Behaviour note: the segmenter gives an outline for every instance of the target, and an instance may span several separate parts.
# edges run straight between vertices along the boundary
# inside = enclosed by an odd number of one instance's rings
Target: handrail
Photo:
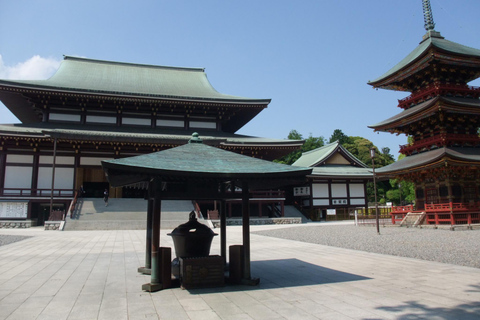
[[[426,138],[418,141],[412,144],[400,145],[400,152],[404,154],[410,154],[414,151],[422,149],[431,147],[433,145],[440,147],[447,145],[451,143],[461,143],[462,145],[468,143],[473,143],[480,144],[480,137],[473,135],[467,134],[463,134],[443,133],[435,136]]]
[[[74,213],[78,198],[79,191],[77,190],[76,189],[74,199],[72,200],[72,204],[71,202],[69,213],[70,211],[70,218],[73,218]]]
[[[480,87],[477,87],[465,85],[443,84],[437,85],[428,86],[425,88],[412,94],[405,98],[397,100],[399,101],[398,107],[406,109],[412,104],[416,104],[426,100],[432,97],[448,93],[453,93],[467,95],[471,94],[474,97],[478,98],[480,95]]]

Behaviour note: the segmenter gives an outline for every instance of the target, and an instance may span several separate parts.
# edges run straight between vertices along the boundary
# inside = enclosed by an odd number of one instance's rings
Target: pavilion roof
[[[364,168],[368,167],[358,159],[340,144],[338,140],[334,142],[326,145],[303,153],[299,159],[292,164],[293,166],[312,167],[316,167],[324,165],[326,161],[336,153],[340,153],[346,160],[350,162],[352,166],[358,166]]]
[[[149,154],[113,160],[102,161],[102,165],[107,174],[109,182],[116,187],[149,180],[152,176],[157,176],[163,179],[212,179],[224,181],[249,180],[255,185],[275,187],[280,179],[284,185],[289,179],[292,183],[297,179],[305,180],[306,175],[311,174],[312,168],[295,167],[250,157],[217,148],[201,143],[189,143],[181,146]]]
[[[388,78],[401,71],[410,67],[415,62],[428,53],[430,49],[440,50],[447,53],[462,56],[480,58],[480,50],[466,46],[444,39],[439,32],[433,31],[428,31],[424,38],[416,48],[402,60],[384,74],[374,80],[367,83],[375,87],[383,87],[387,89],[393,89],[400,90],[400,88],[390,88]],[[474,78],[469,80],[469,81],[474,80]]]
[[[380,131],[385,131],[390,128],[397,126],[402,126],[412,121],[418,121],[419,117],[429,113],[433,113],[438,111],[437,105],[441,103],[442,110],[446,110],[447,111],[452,110],[456,113],[480,114],[480,99],[457,97],[445,97],[439,96],[421,103],[403,111],[396,115],[373,125],[367,127]]]
[[[406,157],[389,165],[376,169],[376,173],[383,175],[392,175],[414,170],[417,169],[424,169],[429,167],[444,166],[446,161],[451,164],[453,164],[457,162],[463,165],[470,164],[478,166],[480,163],[480,148],[454,147],[443,147],[437,149],[431,150]]]
[[[372,179],[373,176],[372,169],[370,168],[357,167],[345,165],[326,165],[322,166],[316,167],[313,168],[311,176],[315,177],[328,178],[347,178],[356,179],[354,178],[361,179]]]
[[[177,99],[254,104],[268,104],[271,99],[254,99],[224,94],[217,92],[210,83],[203,68],[187,68],[125,63],[65,56],[57,72],[50,78],[46,80],[0,80],[0,85],[45,90],[52,90],[96,94],[107,94],[132,97],[146,97],[170,99]]]

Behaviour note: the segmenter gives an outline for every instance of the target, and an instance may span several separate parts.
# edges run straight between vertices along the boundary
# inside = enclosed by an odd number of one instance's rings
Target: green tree
[[[329,140],[329,143],[334,143],[332,142],[338,141],[342,145],[349,143],[350,143],[350,137],[344,134],[342,130],[338,129],[335,129],[332,135]]]
[[[275,162],[292,165],[296,160],[298,160],[302,153],[324,146],[326,140],[322,136],[318,137],[313,137],[311,133],[303,145],[300,149],[293,152],[274,161]],[[291,130],[287,138],[291,140],[303,140],[303,136],[296,130]]]

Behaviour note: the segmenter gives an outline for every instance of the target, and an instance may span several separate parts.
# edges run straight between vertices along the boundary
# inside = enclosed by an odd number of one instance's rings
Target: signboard
[[[333,201],[332,199],[332,204],[335,205],[341,205],[345,204],[345,206],[348,202],[347,199],[334,199]]]
[[[336,209],[327,209],[327,215],[336,215]]]
[[[28,202],[6,202],[0,201],[0,218],[5,218],[9,219],[16,218],[21,218],[26,219],[27,217],[28,206]]]
[[[294,196],[309,196],[310,194],[310,187],[294,187]]]

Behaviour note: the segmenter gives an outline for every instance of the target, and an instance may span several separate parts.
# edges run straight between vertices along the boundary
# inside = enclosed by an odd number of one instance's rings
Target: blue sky
[[[71,1],[67,0],[0,0],[0,79],[46,79],[55,71],[65,54],[89,58],[146,64],[189,67],[204,67],[211,83],[219,92],[253,98],[271,98],[271,105],[237,133],[274,138],[286,138],[290,130],[295,129],[304,135],[322,136],[328,139],[335,129],[342,129],[346,135],[369,138],[378,148],[389,147],[394,157],[398,155],[398,145],[406,143],[406,137],[383,133],[375,133],[367,127],[401,112],[396,102],[409,94],[385,90],[374,90],[366,83],[386,72],[416,47],[425,33],[421,0],[390,1],[386,0],[317,0],[287,1],[279,0],[205,1],[121,0],[114,1],[94,0]],[[446,39],[480,49],[480,0],[431,0],[436,28]],[[0,103],[0,123],[13,123],[19,121]],[[476,80],[471,84],[480,86],[480,81]]]

